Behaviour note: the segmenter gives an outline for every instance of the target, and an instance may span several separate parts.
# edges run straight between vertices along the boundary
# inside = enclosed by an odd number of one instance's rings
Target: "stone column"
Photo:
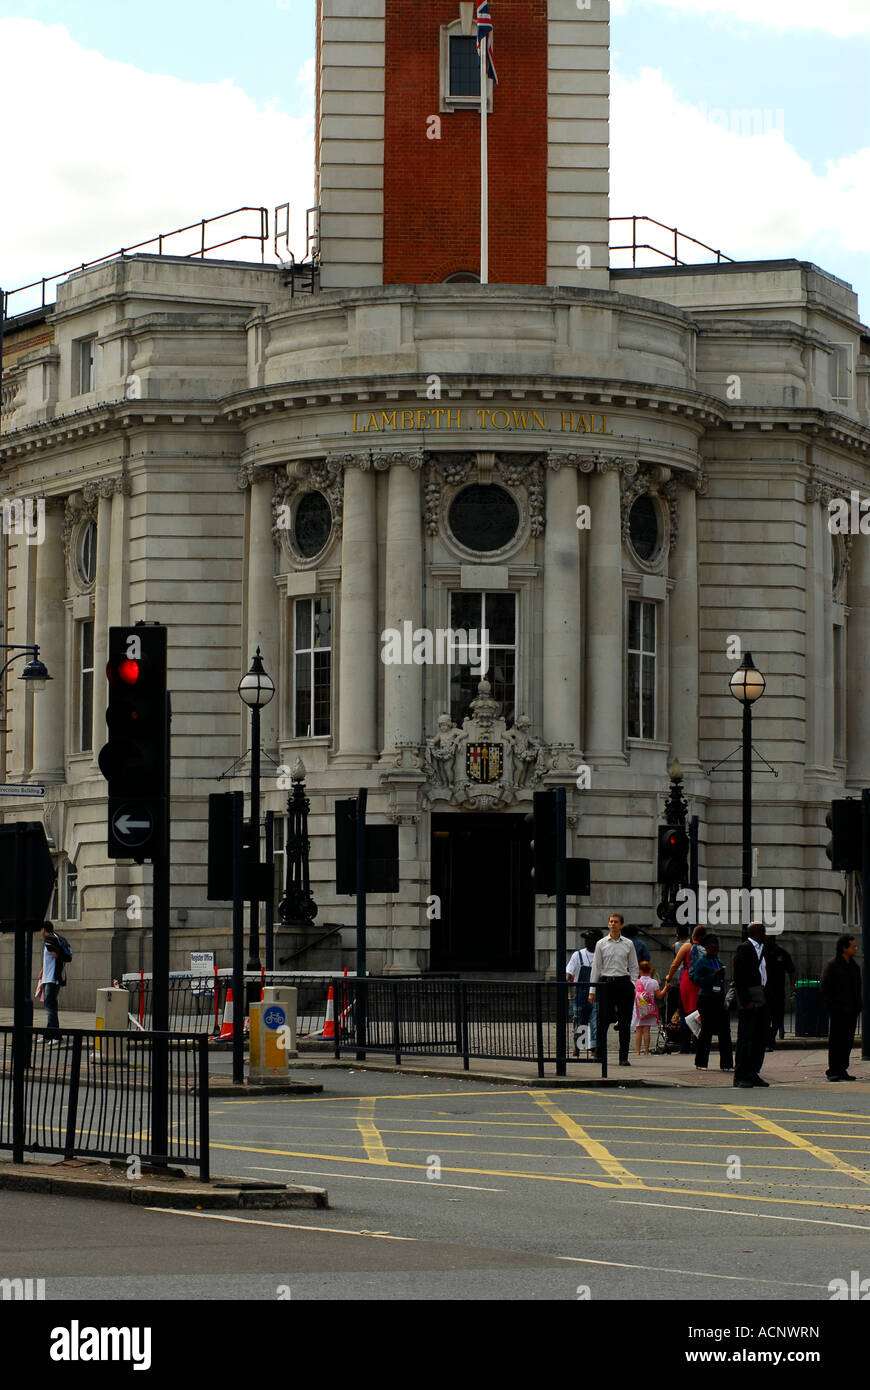
[[[105,689],[105,672],[108,659],[108,642],[112,500],[116,484],[115,478],[102,479],[98,486],[96,549],[96,572],[94,590],[94,694],[92,746],[95,758],[106,741],[107,731],[103,693]]]
[[[377,625],[377,540],[376,481],[368,454],[345,456],[339,649],[338,761],[347,766],[364,766],[376,758],[377,706],[377,669],[380,647]]]
[[[387,524],[385,592],[385,627],[403,632],[403,623],[410,622],[414,631],[421,626],[423,618],[423,554],[421,500],[421,474],[423,455],[419,452],[399,452],[382,457],[390,466]],[[384,668],[384,753],[390,753],[401,743],[421,743],[422,733],[423,666],[392,664]]]
[[[586,595],[587,619],[586,719],[583,744],[586,758],[590,762],[625,761],[623,735],[623,610],[620,490],[620,460],[599,460],[589,479],[589,503],[591,511],[591,525],[589,534]]]
[[[108,626],[122,626],[128,624],[129,612],[126,564],[126,541],[127,499],[131,491],[130,479],[125,475],[115,479],[111,505],[109,552],[109,575],[107,616]]]
[[[847,758],[846,783],[853,788],[870,786],[870,678],[870,542],[863,535],[856,535],[852,541],[846,596],[850,612],[846,636],[847,693],[846,744]],[[829,670],[828,679],[833,680]]]
[[[833,641],[831,603],[831,539],[825,523],[830,490],[824,493],[819,484],[812,481],[807,484],[807,592],[806,597],[807,619],[807,665],[806,669],[807,723],[806,764],[810,776],[830,776],[833,769]]]
[[[27,691],[26,684],[18,679],[28,659],[25,653],[0,652],[0,668],[11,657],[17,657],[5,672],[7,748],[7,781],[20,782],[29,776],[32,765],[32,724],[33,698],[41,698]],[[13,530],[9,536],[9,569],[8,584],[10,595],[14,594],[14,617],[9,627],[1,629],[3,642],[20,646],[34,640],[30,620],[32,589],[37,547],[29,544],[25,532]],[[55,681],[60,674],[60,685],[64,685],[65,669],[61,658],[60,671],[54,670]],[[43,650],[40,656],[51,664],[51,656]]]
[[[696,491],[703,496],[707,485],[704,475],[699,476],[680,480],[678,533],[671,561],[671,574],[674,584],[669,601],[669,724],[671,749],[687,773],[700,771],[698,717],[699,703],[699,600]]]
[[[37,547],[34,639],[40,646],[40,656],[52,677],[43,692],[33,695],[33,773],[38,780],[50,783],[62,782],[65,776],[64,737],[66,712],[65,607],[65,559],[63,541],[63,507],[60,499],[48,499],[46,504],[44,541]]]
[[[242,654],[244,672],[259,646],[266,671],[279,689],[280,648],[278,630],[278,600],[274,580],[275,564],[273,530],[273,503],[274,481],[271,470],[260,470],[253,473],[250,491],[247,568],[247,651]],[[261,747],[274,753],[278,743],[278,697],[261,709]]]
[[[580,540],[577,525],[578,488],[575,455],[551,451],[548,456],[546,491],[546,526],[544,539],[543,616],[543,734],[546,743],[567,745],[573,750],[580,750],[581,644]]]

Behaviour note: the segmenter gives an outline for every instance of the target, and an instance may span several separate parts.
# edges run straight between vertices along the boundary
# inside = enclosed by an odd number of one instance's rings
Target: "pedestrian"
[[[41,929],[43,944],[43,961],[37,987],[37,997],[41,997],[46,1011],[46,1024],[44,1041],[50,1045],[56,1045],[60,1040],[59,1031],[58,1004],[60,987],[66,984],[65,962],[66,954],[58,937],[55,933],[52,922],[45,922]]]
[[[681,962],[678,966],[676,960],[681,950],[690,940],[690,929],[688,923],[675,923],[675,937],[671,947],[674,961],[672,970],[668,971],[665,982],[669,988],[666,1005],[667,1020],[679,1020],[679,1050],[681,1054],[689,1054],[692,1049],[692,1034],[685,1022],[685,1016],[682,1011],[680,997],[680,983],[684,968]]]
[[[707,1070],[712,1039],[715,1033],[718,1042],[720,1071],[727,1072],[733,1071],[733,1058],[728,1011],[725,1005],[725,993],[726,973],[719,956],[719,938],[708,932],[703,943],[705,953],[695,965],[695,980],[699,988],[699,1006],[701,1021],[701,1030],[697,1044],[695,1065],[698,1070]]]
[[[670,985],[675,976],[679,975],[679,989],[681,1024],[681,1052],[688,1052],[692,1050],[691,1036],[685,1022],[686,1016],[696,1011],[698,1003],[698,987],[692,978],[692,973],[694,966],[703,954],[702,945],[707,929],[705,925],[699,925],[694,928],[690,940],[684,941],[676,953],[672,964],[668,971],[664,982],[666,987]],[[682,1041],[684,1035],[686,1039],[686,1047]]]
[[[821,979],[821,990],[829,1015],[829,1042],[827,1076],[829,1081],[852,1081],[856,1079],[848,1070],[851,1049],[854,1044],[857,1021],[862,1009],[861,972],[856,960],[857,944],[855,937],[843,934],[836,940],[836,957],[825,965]]]
[[[637,956],[632,942],[622,936],[623,918],[621,914],[611,913],[608,923],[608,936],[598,941],[594,952],[588,1000],[593,1004],[596,999],[596,987],[600,981],[603,988],[603,998],[599,1009],[598,1030],[598,1050],[600,1059],[606,1046],[608,1028],[615,1012],[617,1018],[619,1037],[619,1066],[630,1066],[628,1056],[634,995],[634,986],[639,974]]]
[[[796,971],[793,959],[779,940],[766,942],[765,955],[768,978],[766,993],[770,1019],[767,1051],[774,1051],[777,1037],[784,1026],[786,977],[790,979],[790,997],[794,997],[796,990]]]
[[[767,979],[764,938],[765,928],[762,922],[751,922],[748,927],[748,936],[736,950],[734,960],[734,982],[738,1011],[738,1023],[734,1085],[739,1088],[766,1087],[770,1084],[760,1076],[768,1036],[769,1018],[765,990]]]
[[[665,997],[667,992],[664,988],[660,988],[649,960],[639,962],[639,975],[636,981],[632,1025],[635,1030],[635,1055],[640,1056],[642,1051],[647,1056],[650,1052],[650,1037],[652,1024],[659,1022],[657,1001]]]
[[[627,938],[631,940],[634,946],[639,964],[644,961],[650,961],[651,959],[647,945],[640,935],[637,927],[629,926],[623,928],[623,935]]]
[[[595,1051],[597,1040],[597,1009],[589,1001],[589,985],[595,947],[599,939],[599,932],[589,931],[582,934],[583,948],[573,953],[568,963],[566,974],[568,984],[576,984],[576,994],[574,1002],[574,1055],[579,1057],[582,1041],[585,1050]]]

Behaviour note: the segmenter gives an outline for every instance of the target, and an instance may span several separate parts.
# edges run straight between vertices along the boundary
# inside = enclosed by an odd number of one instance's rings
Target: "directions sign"
[[[126,803],[115,812],[112,818],[112,832],[120,843],[133,849],[140,847],[152,838],[154,827],[152,811],[147,806]]]
[[[6,783],[0,785],[0,796],[44,798],[46,791],[45,786],[34,784],[22,784]]]

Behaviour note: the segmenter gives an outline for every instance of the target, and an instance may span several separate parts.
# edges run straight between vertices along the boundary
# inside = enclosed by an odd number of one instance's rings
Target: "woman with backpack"
[[[703,942],[707,932],[706,926],[700,925],[695,927],[690,940],[685,942],[676,953],[674,960],[668,971],[664,984],[666,988],[670,985],[672,978],[679,971],[680,1006],[682,1019],[696,1011],[698,1006],[699,987],[692,978],[693,967],[703,954]]]
[[[49,1045],[57,1045],[60,1041],[58,1011],[59,990],[66,982],[65,965],[72,960],[72,952],[66,939],[55,932],[52,923],[46,922],[41,927],[44,946],[42,967],[37,987],[37,997],[42,999],[46,1012],[45,1042]]]

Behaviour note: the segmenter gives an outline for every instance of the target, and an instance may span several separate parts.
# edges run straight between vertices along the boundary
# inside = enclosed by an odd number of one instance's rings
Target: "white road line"
[[[231,1216],[214,1213],[155,1207],[146,1207],[145,1210],[166,1214],[237,1223],[238,1224],[253,1225],[337,1234],[416,1243],[417,1238],[396,1236],[385,1233],[313,1226],[275,1221],[268,1221],[237,1216]]]
[[[302,1170],[286,1168],[273,1168],[260,1165],[244,1165],[249,1169],[257,1171],[266,1171],[276,1173],[288,1173],[300,1175],[312,1175],[321,1177],[399,1183],[409,1185],[421,1185],[428,1188],[451,1188],[498,1193],[502,1193],[506,1189],[480,1187],[473,1185],[446,1183],[440,1180],[412,1180],[340,1173],[328,1173],[315,1170]]]
[[[659,1273],[668,1273],[693,1277],[745,1283],[754,1283],[773,1286],[779,1288],[791,1287],[813,1289],[827,1288],[829,1286],[787,1281],[777,1281],[761,1279],[743,1275],[731,1276],[690,1270],[588,1259],[576,1257],[556,1256],[560,1260],[585,1264]]]
[[[656,1202],[644,1202],[622,1199],[615,1199],[621,1204],[637,1205],[696,1212],[705,1212],[743,1216],[755,1219],[762,1219],[834,1226],[850,1229],[860,1230],[870,1233],[870,1225],[823,1220],[816,1218],[809,1218],[763,1214],[748,1210],[742,1211],[727,1209],[715,1209],[697,1206],[686,1206],[682,1204],[671,1204]]]

